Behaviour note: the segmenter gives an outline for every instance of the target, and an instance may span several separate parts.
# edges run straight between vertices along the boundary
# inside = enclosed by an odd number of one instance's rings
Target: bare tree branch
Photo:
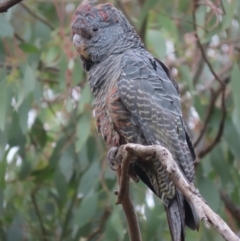
[[[213,68],[206,55],[203,45],[202,45],[199,37],[197,32],[196,17],[196,11],[198,7],[198,2],[199,1],[195,0],[192,2],[194,3],[193,10],[193,24],[195,35],[197,42],[198,45],[203,57],[209,68],[211,72],[217,81],[223,86],[224,86],[224,83],[215,72]]]
[[[210,144],[204,149],[198,153],[198,157],[201,158],[205,156],[208,153],[220,142],[222,134],[223,134],[224,126],[227,113],[225,103],[225,86],[222,91],[222,115],[218,130],[216,137],[214,139],[211,144]]]
[[[219,126],[217,134],[212,143],[209,145],[197,155],[199,156],[197,157],[201,158],[211,151],[217,144],[220,140],[224,129],[225,120],[227,113],[225,105],[225,89],[226,85],[225,81],[221,80],[214,70],[206,55],[203,45],[202,45],[199,37],[197,32],[196,19],[196,11],[199,5],[197,0],[193,0],[193,24],[195,35],[197,42],[197,43],[202,54],[202,56],[204,60],[208,66],[211,72],[215,78],[220,84],[220,91],[218,92],[213,93],[213,90],[211,96],[210,103],[204,123],[203,127],[198,137],[194,143],[194,146],[198,145],[198,144],[202,138],[206,131],[208,123],[212,114],[214,107],[215,103],[220,92],[222,91],[222,102],[221,106],[222,110],[222,117]]]
[[[118,173],[119,192],[115,192],[115,194],[119,196],[118,197],[116,204],[122,204],[123,209],[127,220],[129,237],[130,237],[130,241],[142,241],[139,224],[138,220],[133,203],[132,202],[129,191],[129,178],[128,171],[130,160],[130,156],[128,152],[124,152],[122,162],[123,160],[123,164],[121,168],[119,166],[118,170],[117,175]]]
[[[154,146],[145,146],[137,144],[126,144],[119,149],[117,156],[122,157],[122,168],[123,165],[127,166],[133,159],[133,157],[141,157],[141,160],[146,160],[146,162],[152,159],[157,157],[161,163],[168,173],[170,178],[173,182],[176,187],[180,190],[188,201],[193,204],[198,214],[200,219],[203,221],[209,222],[224,239],[228,241],[240,241],[240,239],[218,215],[212,211],[212,210],[192,184],[190,184],[183,175],[175,161],[173,159],[171,153],[167,149],[163,147],[158,145]],[[128,188],[129,183],[124,181],[121,175],[126,175],[119,170],[118,176],[120,176],[120,185],[119,196],[124,198],[121,203],[123,204],[123,200],[127,197],[129,197]],[[126,185],[126,187],[121,187],[121,185]],[[131,231],[129,230],[131,237]],[[127,164],[123,164],[126,162]]]
[[[228,196],[226,192],[222,191],[220,191],[220,194],[221,198],[223,201],[227,209],[235,219],[239,222],[240,222],[240,206],[239,206],[232,202],[232,201],[229,196]]]
[[[219,95],[219,92],[215,92],[211,89],[210,88],[211,92],[211,96],[209,102],[209,106],[207,110],[207,113],[204,120],[204,123],[200,131],[200,133],[199,135],[194,142],[194,147],[195,147],[199,144],[203,137],[207,129],[208,124],[213,113],[214,107],[217,99]]]
[[[0,13],[7,12],[9,8],[10,8],[19,3],[24,0],[7,0],[5,1],[0,2]]]

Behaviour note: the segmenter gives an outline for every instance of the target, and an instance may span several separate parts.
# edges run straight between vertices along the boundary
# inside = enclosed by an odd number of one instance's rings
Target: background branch
[[[223,201],[227,209],[235,219],[239,222],[240,222],[240,206],[239,206],[232,202],[232,201],[229,196],[228,196],[226,192],[222,191],[220,191],[220,194],[221,198]]]
[[[224,128],[225,120],[227,113],[225,103],[225,86],[222,91],[222,115],[218,130],[216,137],[214,139],[206,148],[199,152],[198,157],[201,158],[205,156],[208,153],[220,142],[221,138],[221,137],[223,133]]]
[[[35,19],[37,19],[46,25],[52,30],[56,29],[55,28],[54,25],[45,19],[41,16],[37,14],[32,10],[25,4],[24,3],[20,3],[21,6]]]
[[[112,211],[113,210],[109,207],[106,207],[106,208],[99,222],[99,224],[97,228],[91,233],[90,233],[86,239],[86,240],[90,240],[94,238],[96,235],[100,234],[104,231],[104,227],[108,219],[109,218]]]
[[[42,240],[44,241],[48,241],[47,237],[47,233],[43,223],[39,208],[37,204],[36,198],[35,194],[36,196],[36,191],[38,190],[35,190],[31,193],[31,197],[35,211],[40,224],[42,235]]]
[[[0,2],[0,13],[7,12],[9,8],[10,8],[22,1],[24,0],[8,0]]]
[[[203,45],[201,43],[200,39],[198,35],[196,21],[196,11],[199,5],[198,6],[198,2],[199,1],[195,0],[192,2],[194,3],[193,10],[193,24],[195,35],[197,42],[199,48],[205,61],[209,68],[211,72],[218,82],[223,86],[224,86],[224,83],[218,76],[215,72],[213,68],[206,55]]]

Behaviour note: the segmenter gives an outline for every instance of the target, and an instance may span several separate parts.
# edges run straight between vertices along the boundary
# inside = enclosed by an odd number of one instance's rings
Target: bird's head
[[[128,39],[133,43],[135,38],[139,39],[132,27],[122,13],[115,8],[111,3],[99,4],[95,6],[90,2],[85,2],[85,1],[79,5],[72,18],[71,26],[72,30],[73,43],[76,49],[80,54],[81,59],[87,62],[96,63],[100,62],[113,53],[124,51],[124,48],[129,45]]]

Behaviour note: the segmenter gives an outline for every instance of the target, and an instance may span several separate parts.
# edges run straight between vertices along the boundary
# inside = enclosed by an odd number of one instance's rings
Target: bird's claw
[[[121,159],[117,156],[119,148],[120,147],[111,147],[108,152],[107,156],[109,167],[110,165],[111,170],[116,171],[118,170],[118,168],[121,164]]]

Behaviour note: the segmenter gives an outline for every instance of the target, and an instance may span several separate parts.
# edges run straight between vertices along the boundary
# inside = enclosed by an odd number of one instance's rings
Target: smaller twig
[[[179,18],[175,16],[170,15],[167,13],[165,13],[161,11],[159,11],[155,9],[152,10],[160,14],[161,15],[165,16],[171,19],[172,20],[174,20],[181,23],[183,22],[187,23],[191,25],[195,25],[194,24],[198,27],[202,29],[207,32],[209,32],[208,29],[205,28],[205,27],[195,23],[194,22],[183,18]]]
[[[224,128],[225,120],[227,113],[225,103],[225,88],[223,88],[222,93],[222,115],[218,130],[217,134],[215,138],[212,142],[212,143],[208,145],[205,149],[199,152],[198,157],[201,158],[202,158],[208,153],[218,144],[221,139],[221,137],[223,133]]]
[[[200,56],[200,58],[197,64],[197,68],[193,76],[193,83],[194,87],[198,82],[199,80],[199,76],[200,77],[203,70],[204,64],[204,60],[202,56]]]
[[[144,19],[142,23],[141,27],[138,34],[139,34],[140,37],[143,43],[145,44],[146,33],[147,27],[148,14],[147,14]]]
[[[71,220],[72,210],[73,210],[76,198],[77,198],[78,190],[76,187],[75,190],[71,200],[66,214],[65,217],[62,227],[62,231],[59,239],[59,241],[65,240],[64,239],[66,235],[68,230],[68,226]],[[76,183],[79,183],[81,175],[79,175],[76,180]]]
[[[0,4],[0,13],[7,12],[9,8],[10,8],[22,1],[24,0],[7,0],[5,1],[1,1]]]
[[[138,33],[143,43],[145,44],[146,34],[147,27],[148,17],[149,14],[147,13],[144,18],[142,22]],[[145,7],[144,6],[145,0],[138,0],[138,3],[141,8]]]
[[[200,142],[206,131],[208,124],[213,113],[214,106],[219,94],[219,92],[215,92],[211,89],[210,88],[211,94],[211,96],[209,102],[209,106],[207,110],[207,113],[204,120],[204,123],[200,131],[200,134],[199,135],[194,142],[194,147],[196,147]]]
[[[26,5],[27,4],[21,3],[20,5],[33,17],[35,18],[33,19],[37,19],[46,25],[52,30],[56,29],[55,28],[54,25],[39,15],[37,14]]]
[[[239,222],[240,222],[240,206],[239,206],[232,202],[232,201],[225,191],[220,191],[220,196],[224,203],[227,209],[235,219]]]
[[[39,221],[42,234],[42,240],[44,241],[48,241],[46,229],[45,229],[42,218],[40,212],[39,208],[37,204],[36,198],[35,196],[37,191],[35,189],[31,194],[31,198],[34,206],[37,217]]]
[[[117,0],[116,3],[117,6],[122,12],[132,26],[133,26],[136,31],[137,31],[137,28],[135,24],[134,23],[131,18],[126,11],[121,0]]]
[[[14,37],[20,41],[22,43],[26,42],[25,41],[19,34],[15,32],[14,35]]]
[[[211,72],[215,78],[221,85],[222,86],[226,85],[223,82],[215,72],[213,68],[206,55],[203,45],[201,43],[199,36],[197,32],[196,17],[196,12],[198,5],[198,1],[196,0],[194,0],[193,13],[193,23],[194,31],[197,42],[198,45],[203,57],[209,68]]]
[[[211,98],[209,102],[209,106],[206,112],[207,112],[206,117],[205,115],[204,123],[200,131],[200,133],[199,135],[194,142],[194,147],[196,147],[198,145],[206,131],[208,124],[213,113],[213,111],[215,104],[216,101],[223,88],[221,87],[223,86],[219,86],[217,90],[213,91],[210,87],[211,94]],[[229,83],[230,79],[229,77],[226,77],[224,80],[225,85],[227,85]]]
[[[86,240],[90,240],[96,236],[97,235],[103,232],[104,231],[104,227],[112,211],[113,210],[109,207],[106,207],[106,208],[100,220],[99,221],[99,225],[92,233],[87,236]]]

